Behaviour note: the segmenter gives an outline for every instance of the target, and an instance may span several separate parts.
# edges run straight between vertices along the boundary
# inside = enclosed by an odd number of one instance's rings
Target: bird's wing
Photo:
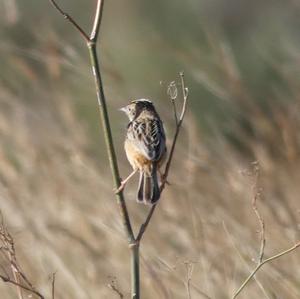
[[[162,122],[158,119],[137,119],[131,123],[131,129],[130,131],[132,135],[128,137],[134,142],[136,146],[142,153],[146,158],[152,161],[156,161],[160,159],[165,150],[165,135],[163,126]]]

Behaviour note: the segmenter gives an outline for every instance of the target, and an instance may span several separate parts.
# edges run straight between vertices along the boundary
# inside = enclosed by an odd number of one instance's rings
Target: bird
[[[135,173],[139,171],[139,182],[137,196],[137,201],[141,203],[153,205],[156,204],[160,197],[160,190],[157,173],[163,162],[166,156],[167,151],[166,144],[166,138],[163,123],[158,114],[152,102],[147,99],[138,99],[132,101],[120,110],[126,113],[129,119],[124,146],[127,158],[133,169],[133,171],[126,179],[121,182],[121,186],[117,191],[123,190],[123,189],[130,178],[134,176]]]

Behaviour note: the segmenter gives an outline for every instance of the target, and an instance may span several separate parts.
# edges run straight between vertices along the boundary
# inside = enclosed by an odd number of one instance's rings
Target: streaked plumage
[[[137,200],[148,204],[155,204],[158,200],[160,196],[160,192],[158,183],[157,172],[166,153],[166,144],[163,124],[153,105],[149,100],[142,99],[140,100],[132,101],[131,103],[122,109],[128,116],[130,121],[127,127],[127,131],[125,143],[125,149],[127,157],[134,170],[139,170],[140,176]]]

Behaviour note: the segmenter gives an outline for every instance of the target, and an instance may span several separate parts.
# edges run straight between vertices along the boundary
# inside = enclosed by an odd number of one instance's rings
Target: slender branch
[[[189,91],[188,87],[185,86],[184,73],[185,72],[180,72],[181,83],[183,98],[183,106],[182,111],[180,117],[180,123],[182,123],[184,116],[186,112],[187,104],[188,95]],[[181,124],[180,125],[181,127]]]
[[[254,171],[254,175],[253,194],[252,207],[257,218],[259,223],[260,229],[259,234],[260,232],[260,248],[258,260],[258,263],[261,263],[263,260],[265,247],[266,243],[265,234],[265,224],[264,220],[259,211],[257,207],[257,201],[260,197],[260,190],[258,186],[259,175],[259,171],[260,171],[258,162],[257,161],[253,163]]]
[[[17,264],[15,260],[15,262],[11,261],[11,263],[13,266],[15,270],[23,280],[31,289],[35,289],[35,288],[26,276],[23,271],[22,272],[20,268]]]
[[[20,273],[17,266],[15,265],[14,261],[16,261],[16,259],[14,250],[14,245],[13,240],[10,245],[12,249],[7,251],[9,252],[7,253],[10,264],[11,271],[13,274],[14,280],[16,283],[20,284]],[[24,299],[22,289],[20,286],[17,286],[17,290],[19,299]]]
[[[194,264],[188,261],[184,263],[186,268],[186,276],[185,285],[187,292],[187,298],[190,299],[191,299],[191,292],[190,288],[192,277],[193,272],[194,268]]]
[[[1,246],[1,252],[6,260],[9,262],[11,271],[13,275],[13,278],[16,283],[20,284],[20,272],[17,265],[17,264],[14,241],[4,224],[4,220],[1,214],[2,221],[1,219],[1,225],[0,232],[1,240],[3,244],[3,246]],[[17,289],[18,297],[20,299],[24,299],[23,295],[22,288],[18,286],[17,285]],[[6,276],[9,277],[9,275]]]
[[[16,286],[21,288],[22,289],[26,290],[38,296],[39,298],[44,299],[44,296],[42,294],[35,290],[31,288],[21,284],[13,280],[8,277],[4,276],[0,274],[0,280],[1,278],[3,282],[10,283]]]
[[[124,296],[115,285],[111,284],[108,284],[108,287],[112,290],[122,299],[124,298]]]
[[[234,294],[232,298],[233,299],[235,299],[241,292],[249,282],[255,275],[262,266],[289,253],[300,247],[300,242],[299,242],[290,248],[275,255],[259,263],[256,267],[250,274],[243,283],[240,287]]]
[[[174,278],[175,278],[179,281],[184,284],[186,283],[186,279],[182,278],[182,276],[180,273],[179,277],[174,270],[176,269],[176,264],[175,266],[171,266],[167,264],[160,259],[158,260],[163,263],[163,264],[170,272],[174,274]],[[211,297],[200,289],[199,290],[198,284],[193,283],[191,279],[190,282],[190,286],[194,288],[192,289],[198,293],[198,294],[207,299],[214,299]],[[182,263],[185,264],[186,264],[186,262]],[[190,261],[190,263],[194,263],[192,262]]]
[[[18,295],[19,299],[25,298],[22,293],[22,290],[26,290],[31,292],[35,294],[41,298],[45,298],[41,293],[37,291],[33,285],[28,279],[18,264],[15,247],[14,240],[13,238],[7,229],[4,224],[3,218],[0,225],[0,239],[3,245],[0,247],[0,251],[4,257],[9,263],[13,277],[13,280],[8,274],[3,267],[5,275],[0,275],[0,278],[5,282],[13,284],[17,287]]]
[[[257,161],[252,163],[253,165],[253,174],[251,171],[250,175],[254,175],[253,192],[252,207],[258,220],[260,228],[260,249],[258,257],[258,263],[254,269],[245,280],[234,294],[232,299],[235,299],[242,291],[250,281],[253,277],[255,279],[256,274],[262,266],[291,252],[300,247],[300,241],[290,248],[268,258],[263,261],[264,256],[264,252],[266,243],[265,232],[265,225],[264,220],[259,211],[257,207],[257,201],[260,197],[261,191],[258,187],[259,173],[259,165]]]
[[[240,259],[244,264],[249,272],[252,270],[248,265],[245,258],[244,257],[235,243],[235,242],[232,235],[229,231],[224,221],[222,222],[224,230],[231,244],[236,251]],[[255,275],[254,277],[253,277],[258,286],[261,290],[267,299],[271,299],[269,295],[267,293],[265,289],[261,283]]]
[[[102,80],[99,61],[96,48],[100,28],[102,19],[104,0],[98,0],[91,33],[89,37],[82,29],[70,16],[63,12],[54,0],[50,0],[50,1],[58,11],[76,27],[86,41],[89,52],[92,71],[95,83],[98,106],[104,134],[105,143],[114,184],[115,189],[118,189],[121,184],[121,180],[119,170],[116,154],[112,136],[111,128]],[[124,197],[122,190],[116,194],[116,197],[123,226],[128,240],[129,246],[132,250],[132,257],[136,266],[132,268],[132,281],[135,281],[132,285],[132,298],[140,298],[139,283],[139,277],[138,246],[136,242]],[[132,246],[136,247],[136,251],[132,249]]]
[[[138,241],[139,243],[143,236],[143,235],[145,232],[149,223],[156,208],[156,205],[152,205],[152,206],[147,216],[145,221],[141,226],[138,234],[136,239],[137,243]]]
[[[180,76],[182,89],[183,103],[181,112],[179,120],[177,124],[175,133],[174,135],[172,144],[168,160],[167,161],[163,177],[164,179],[161,186],[161,192],[164,188],[166,183],[174,152],[177,140],[182,124],[186,112],[188,97],[188,89],[185,85],[184,77],[184,73],[180,71]]]
[[[96,12],[95,14],[93,26],[90,36],[90,41],[94,41],[95,42],[97,41],[100,28],[100,24],[101,24],[103,8],[104,0],[100,0],[98,1],[97,2]]]
[[[111,280],[109,284],[108,282],[108,286],[107,284],[108,288],[109,288],[117,294],[120,298],[120,299],[124,298],[124,295],[123,294],[119,289],[116,277],[111,277]]]
[[[140,243],[136,242],[130,246],[131,256],[131,292],[132,290],[131,297],[133,299],[140,299],[140,269],[139,264],[140,266],[139,257],[140,257],[139,250],[139,244]]]
[[[106,103],[100,70],[100,67],[97,55],[96,48],[96,42],[88,44],[90,55],[90,59],[92,67],[92,72],[94,77],[97,94],[98,105],[101,117],[102,126],[104,131],[104,137],[108,155],[111,171],[113,176],[114,184],[115,189],[118,189],[121,183],[117,159],[114,146],[113,141],[110,122],[107,108]],[[135,240],[129,216],[127,208],[123,194],[123,191],[116,193],[117,202],[119,207],[120,213],[127,237],[129,243],[131,244],[135,242]],[[98,22],[99,26],[100,26],[100,20]],[[99,17],[103,14],[99,14],[98,17]]]
[[[85,40],[87,42],[91,41],[90,40],[89,36],[86,33],[82,28],[70,15],[63,11],[61,7],[57,4],[55,0],[49,0],[50,2],[55,8],[64,18],[65,19],[69,21],[79,32]]]
[[[98,0],[93,25],[92,31],[89,37],[77,23],[67,14],[62,10],[54,0],[49,0],[59,12],[61,14],[75,26],[81,34],[86,42],[89,50],[91,65],[95,83],[98,103],[104,135],[105,142],[112,174],[113,176],[115,190],[120,186],[121,182],[117,160],[113,142],[111,129],[103,86],[96,46],[99,34],[101,23],[103,10],[104,0]],[[135,240],[127,208],[123,194],[123,192],[118,192],[116,196],[122,221],[127,237],[129,244],[134,244]]]
[[[96,44],[98,37],[99,30],[101,25],[102,15],[104,0],[97,0],[97,11],[95,15],[94,24],[93,29],[91,35],[92,43],[88,43],[91,65],[96,87],[98,104],[102,123],[107,151],[114,182],[114,186],[117,190],[121,183],[117,159],[114,146],[113,141],[110,122],[108,114],[100,70],[100,66],[96,49]],[[132,228],[127,208],[123,194],[121,190],[116,196],[119,209],[123,224],[127,237],[129,244],[131,244],[135,242],[134,234]]]
[[[188,94],[188,89],[185,85],[184,77],[184,73],[180,71],[180,77],[182,89],[183,103],[181,112],[180,117],[178,121],[176,121],[176,128],[173,139],[169,156],[166,165],[165,170],[163,176],[163,180],[160,189],[161,193],[164,190],[172,160],[176,145],[178,137],[187,108]],[[138,234],[136,240],[138,243],[142,239],[143,235],[145,232],[151,219],[156,208],[156,205],[153,205],[150,210],[147,216],[145,221],[141,226]]]
[[[55,299],[55,287],[56,273],[54,273],[52,274],[51,291],[52,297],[50,298]]]

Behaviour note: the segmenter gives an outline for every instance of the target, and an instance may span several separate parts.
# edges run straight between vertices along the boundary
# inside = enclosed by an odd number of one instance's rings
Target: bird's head
[[[153,112],[151,111],[155,111],[154,105],[153,104],[150,100],[146,99],[139,99],[131,101],[128,105],[119,109],[124,112],[125,112],[128,117],[130,121],[134,120],[142,111],[147,110]]]

